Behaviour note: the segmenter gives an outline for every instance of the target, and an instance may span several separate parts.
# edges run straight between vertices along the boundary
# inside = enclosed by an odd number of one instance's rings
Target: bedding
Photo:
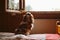
[[[0,40],[60,40],[60,35],[56,34],[33,34],[26,36],[21,34],[15,35],[14,34],[14,33],[1,32],[0,33]]]

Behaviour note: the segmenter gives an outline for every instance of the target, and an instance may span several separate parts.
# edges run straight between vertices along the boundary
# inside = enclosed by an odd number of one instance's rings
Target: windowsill
[[[6,12],[18,13],[21,13],[21,11],[13,10],[8,10],[7,8]]]

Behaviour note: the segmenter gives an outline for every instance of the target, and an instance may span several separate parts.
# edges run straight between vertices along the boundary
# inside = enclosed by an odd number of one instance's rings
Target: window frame
[[[60,19],[60,11],[30,11],[34,16],[35,19]],[[20,11],[15,11],[9,10],[6,8],[7,4],[7,0],[5,0],[5,11],[9,13],[9,12],[14,13],[21,13],[23,10],[24,13],[25,11],[25,0],[23,0],[23,5],[23,9],[19,10]],[[22,4],[18,3],[21,5],[22,5]],[[21,1],[20,0],[20,2],[21,2]],[[21,10],[22,10],[22,11],[21,11]]]
[[[5,1],[5,11],[8,12],[20,12],[25,10],[25,0],[19,0],[19,10],[10,10],[8,7],[8,2],[10,1],[6,0]]]

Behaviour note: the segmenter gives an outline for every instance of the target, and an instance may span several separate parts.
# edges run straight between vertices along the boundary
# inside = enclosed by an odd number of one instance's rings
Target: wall
[[[34,27],[32,31],[32,33],[56,33],[56,19],[35,19]]]
[[[6,12],[5,7],[5,0],[1,0],[0,3],[0,32],[14,32],[14,29],[19,26],[19,24],[21,21],[22,15],[17,13],[14,13],[14,14],[10,12]]]

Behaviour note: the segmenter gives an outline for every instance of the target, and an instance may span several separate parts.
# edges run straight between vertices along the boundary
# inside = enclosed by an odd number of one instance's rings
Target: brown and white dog
[[[34,22],[34,17],[33,16],[30,12],[26,12],[26,13],[27,14],[23,15],[23,19],[21,23],[20,24],[20,25],[16,30],[15,34],[20,34],[29,35],[34,25],[33,26]]]

